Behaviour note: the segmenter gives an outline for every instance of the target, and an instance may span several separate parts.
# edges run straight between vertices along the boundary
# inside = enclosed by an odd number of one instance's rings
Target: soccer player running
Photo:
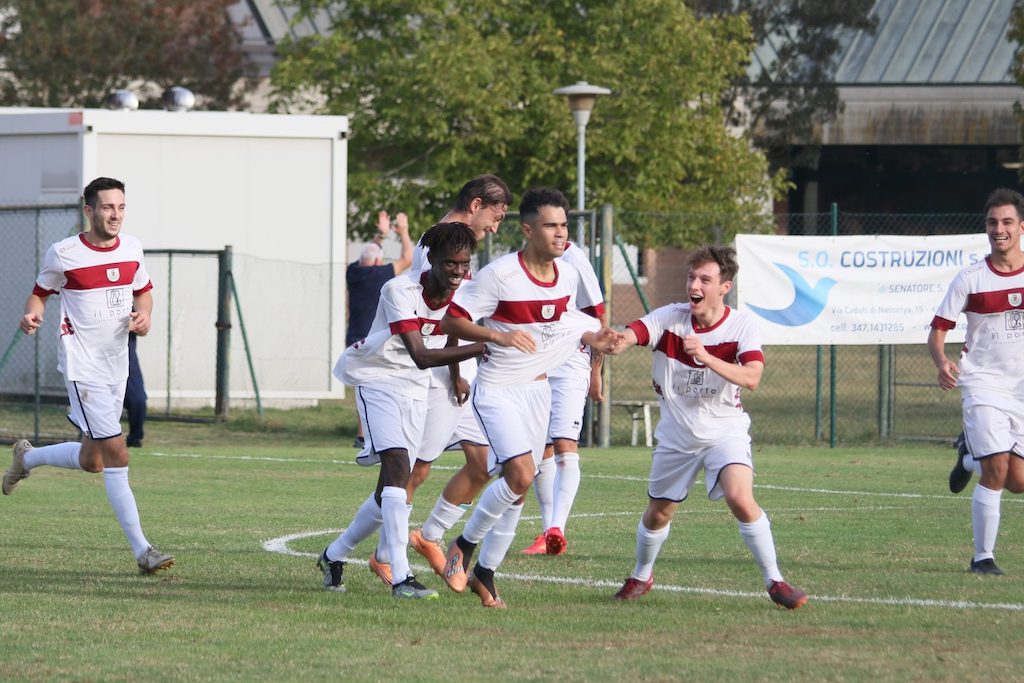
[[[317,564],[323,575],[324,589],[344,593],[343,570],[346,559],[358,543],[381,528],[383,545],[387,548],[392,576],[392,596],[405,599],[436,598],[438,593],[421,585],[410,571],[407,554],[409,510],[405,497],[413,459],[422,438],[426,417],[430,367],[459,362],[483,353],[482,343],[447,348],[439,324],[470,266],[470,260],[476,241],[472,231],[463,223],[446,223],[433,232],[428,271],[406,273],[387,282],[382,289],[376,313],[367,338],[347,348],[340,357],[333,372],[340,381],[356,387],[356,404],[365,428],[366,445],[379,459],[381,468],[375,491],[364,501],[346,530],[322,552]]]
[[[807,594],[785,582],[779,569],[769,519],[753,497],[753,465],[749,432],[750,421],[740,402],[740,389],[755,390],[760,383],[764,362],[759,333],[751,317],[724,304],[739,268],[733,248],[713,246],[697,249],[688,258],[687,288],[688,302],[666,305],[627,325],[619,351],[632,344],[651,347],[654,354],[652,369],[654,391],[658,396],[661,418],[654,434],[658,443],[653,452],[648,489],[649,502],[636,531],[636,563],[633,571],[614,598],[629,601],[643,596],[653,588],[653,566],[668,535],[674,514],[703,467],[707,494],[712,501],[723,498],[739,524],[740,534],[759,567],[770,598],[777,604],[794,610],[807,602]]]
[[[579,275],[568,263],[555,263],[566,247],[568,232],[567,201],[560,191],[541,188],[528,190],[523,196],[520,209],[525,245],[521,251],[505,255],[482,269],[457,293],[442,322],[442,331],[462,339],[486,342],[486,350],[473,385],[471,403],[490,444],[490,469],[502,475],[486,488],[460,536],[449,545],[443,578],[453,591],[462,592],[468,584],[486,607],[506,607],[494,585],[494,572],[511,546],[522,509],[523,497],[532,482],[544,450],[550,410],[551,391],[545,373],[565,362],[583,342],[603,352],[613,347],[619,336],[593,318],[575,310]],[[483,540],[479,560],[468,577],[470,557]]]
[[[972,518],[974,554],[968,570],[977,574],[1003,575],[1002,570],[994,562],[994,552],[999,525],[1001,496],[1004,489],[1017,494],[1024,492],[1024,315],[1024,255],[1020,243],[1024,219],[1024,196],[1013,190],[999,188],[986,200],[986,230],[991,250],[989,256],[963,269],[954,278],[932,321],[928,341],[929,352],[938,371],[938,384],[944,391],[960,387],[967,449],[982,473],[972,495]],[[946,357],[944,345],[948,331],[954,328],[961,311],[965,314],[967,323],[966,340],[958,365]]]
[[[560,555],[566,551],[565,526],[579,487],[581,476],[578,443],[582,429],[585,404],[588,397],[598,402],[602,400],[602,355],[582,345],[566,363],[547,374],[552,393],[548,440],[533,487],[541,515],[542,531],[522,553],[530,555]],[[567,262],[576,269],[580,276],[577,305],[585,313],[604,322],[604,303],[598,279],[585,252],[577,245],[568,242],[564,253],[556,262]]]
[[[151,330],[152,285],[144,263],[143,250],[138,240],[121,232],[125,214],[125,185],[119,180],[101,177],[90,182],[83,191],[84,211],[91,229],[50,245],[34,288],[26,302],[20,328],[27,336],[35,333],[43,323],[46,299],[51,295],[60,293],[61,323],[59,328],[58,369],[63,374],[70,402],[69,420],[82,432],[81,442],[68,442],[35,448],[24,438],[14,443],[12,463],[3,476],[2,493],[9,496],[34,468],[44,465],[103,474],[108,501],[128,540],[141,573],[150,575],[174,565],[174,558],[153,548],[142,531],[136,500],[128,480],[129,454],[120,424],[128,373],[128,333],[144,336]]]

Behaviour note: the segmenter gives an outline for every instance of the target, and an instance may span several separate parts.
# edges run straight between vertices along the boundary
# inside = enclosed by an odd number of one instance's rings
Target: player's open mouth
[[[704,300],[703,296],[699,294],[691,294],[689,298],[692,304],[698,304]]]

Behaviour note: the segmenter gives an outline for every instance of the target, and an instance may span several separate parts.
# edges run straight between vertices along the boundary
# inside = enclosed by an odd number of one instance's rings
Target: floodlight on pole
[[[610,89],[589,84],[585,81],[579,81],[575,84],[557,89],[552,94],[567,97],[570,109],[577,127],[577,209],[581,211],[585,210],[585,168],[586,146],[586,129],[593,109],[598,96],[612,94]],[[582,215],[578,218],[577,243],[582,244],[584,240],[584,219]]]

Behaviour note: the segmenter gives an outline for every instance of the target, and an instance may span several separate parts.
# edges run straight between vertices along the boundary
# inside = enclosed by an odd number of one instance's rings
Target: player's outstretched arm
[[[24,309],[24,314],[19,323],[19,327],[24,334],[29,335],[34,334],[38,328],[42,325],[45,308],[45,301],[40,297],[33,293],[27,299]]]
[[[605,352],[613,355],[621,353],[628,347],[636,345],[638,341],[636,334],[631,328],[627,327],[622,332],[618,333],[614,344],[612,348]]]
[[[432,367],[450,365],[482,354],[484,350],[484,345],[480,343],[436,349],[427,349],[423,342],[422,336],[418,330],[399,334],[402,341],[414,362],[419,369],[426,369]]]
[[[928,339],[928,348],[933,361],[938,371],[938,385],[945,391],[955,388],[959,371],[958,366],[945,355],[945,341],[947,334],[947,330],[940,329],[933,327],[930,331]]]
[[[457,336],[462,339],[478,342],[488,342],[503,346],[515,348],[525,353],[532,353],[536,351],[536,343],[532,335],[524,331],[519,330],[508,332],[499,331],[479,325],[466,318],[447,313],[442,320],[441,329],[445,334]]]
[[[581,338],[582,343],[589,346],[596,351],[600,353],[607,353],[615,349],[619,342],[620,334],[607,327],[601,327],[597,332],[584,332]]]

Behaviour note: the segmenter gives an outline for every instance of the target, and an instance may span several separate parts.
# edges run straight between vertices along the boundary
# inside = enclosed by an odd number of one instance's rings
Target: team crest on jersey
[[[428,323],[423,323],[421,327],[421,334],[424,336],[428,336],[432,334],[436,328],[436,323],[430,322]]]
[[[117,282],[120,277],[120,272],[119,268],[113,267],[115,268],[109,268],[106,270],[106,274],[108,281],[113,282]]]
[[[1022,301],[1022,294],[1019,292],[1013,292],[1008,294],[1008,301],[1010,305],[1016,307],[1021,305]]]
[[[541,316],[546,320],[550,320],[554,316],[556,308],[554,304],[546,304],[541,307]]]

